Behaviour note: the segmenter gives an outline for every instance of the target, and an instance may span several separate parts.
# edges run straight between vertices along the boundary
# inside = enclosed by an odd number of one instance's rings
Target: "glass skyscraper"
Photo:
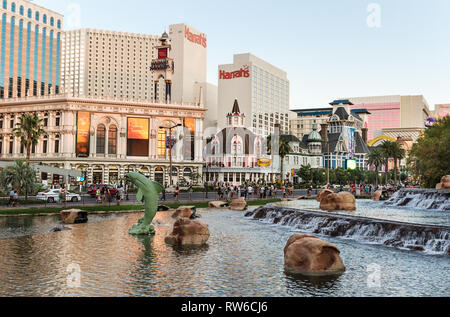
[[[30,96],[39,96],[60,93],[60,72],[62,20],[62,15],[37,5],[31,2],[22,0],[1,0],[0,15],[1,19],[0,24],[0,99]]]

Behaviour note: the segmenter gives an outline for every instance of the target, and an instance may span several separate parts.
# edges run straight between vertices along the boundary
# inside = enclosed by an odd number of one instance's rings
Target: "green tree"
[[[310,183],[312,180],[313,173],[310,165],[309,164],[307,165],[302,165],[300,169],[298,170],[297,175],[302,179],[302,183]]]
[[[284,160],[287,155],[293,152],[289,144],[289,142],[286,138],[280,137],[279,141],[279,145],[278,154],[280,158],[280,169],[281,167],[280,174],[281,178],[279,179],[283,180],[285,178],[284,171]],[[267,146],[269,154],[272,154],[272,143],[271,136],[268,136],[267,141]]]
[[[384,154],[382,149],[378,147],[374,147],[370,152],[368,158],[368,164],[375,167],[376,179],[375,178],[376,186],[380,185],[379,184],[379,169],[384,163]]]
[[[395,150],[397,143],[392,141],[384,141],[379,147],[382,151],[384,160],[385,168],[385,172],[386,176],[385,183],[387,186],[389,179],[389,161],[394,155]]]
[[[13,131],[15,133],[16,137],[20,138],[21,144],[25,147],[26,151],[26,160],[28,164],[30,161],[32,146],[36,146],[39,140],[42,136],[46,135],[46,131],[43,128],[42,118],[41,120],[36,114],[23,114],[19,119],[19,121]]]
[[[341,185],[347,184],[349,180],[349,175],[348,171],[341,167],[338,167],[338,168],[334,170],[335,178],[336,182]]]
[[[4,191],[5,191],[11,188],[15,190],[19,195],[24,192],[27,200],[29,194],[34,192],[36,188],[36,173],[34,169],[27,163],[23,161],[19,160],[14,163],[14,165],[6,167],[0,174],[0,185]]]
[[[327,174],[326,169],[313,169],[312,172],[312,179],[315,186],[321,186],[325,184],[326,182]]]
[[[395,142],[392,142],[391,149],[391,153],[392,157],[394,160],[394,182],[397,186],[398,182],[398,162],[405,158],[405,150],[402,148],[401,148],[399,144]]]
[[[446,175],[450,175],[450,121],[450,117],[446,117],[437,121],[434,126],[426,130],[423,136],[414,144],[409,156],[408,162],[411,166],[410,170],[415,178],[424,186],[430,188],[434,188],[439,183],[442,176]]]

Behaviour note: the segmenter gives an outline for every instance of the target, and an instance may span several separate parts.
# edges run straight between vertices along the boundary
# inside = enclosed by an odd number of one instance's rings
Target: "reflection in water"
[[[161,213],[157,216],[162,224],[158,225],[155,236],[137,238],[128,234],[128,230],[143,215],[135,214],[117,217],[72,226],[70,231],[14,237],[0,240],[0,296],[449,296],[450,277],[447,273],[450,268],[448,257],[429,256],[378,246],[359,244],[355,242],[331,238],[325,238],[339,247],[347,270],[342,276],[330,278],[305,278],[289,276],[284,272],[283,249],[287,240],[292,234],[289,228],[256,222],[247,219],[239,212],[216,210],[203,210],[201,220],[209,225],[211,236],[207,247],[180,249],[166,245],[164,239],[171,230],[171,224],[164,225],[167,214]],[[379,289],[368,289],[366,266],[376,262],[383,268],[389,268],[382,283],[386,286]],[[67,285],[67,269],[70,264],[79,264],[81,271],[81,287],[73,288]],[[35,219],[31,222],[54,226],[49,220]]]
[[[325,295],[332,295],[331,292],[338,287],[340,280],[341,275],[319,276],[306,276],[297,274],[293,274],[285,271],[286,277],[286,285],[289,290],[295,295],[296,290],[301,289],[306,289],[306,293],[311,296],[317,296],[318,294]]]

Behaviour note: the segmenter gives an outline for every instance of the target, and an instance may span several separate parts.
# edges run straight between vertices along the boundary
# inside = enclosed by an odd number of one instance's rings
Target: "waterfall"
[[[432,254],[450,255],[450,227],[444,226],[413,224],[377,219],[359,217],[314,211],[306,211],[273,206],[274,205],[267,205],[247,213],[246,217],[257,220],[289,227],[303,232],[343,238],[355,240],[366,243],[378,244],[393,247],[425,252]]]
[[[442,190],[420,189],[402,189],[394,194],[389,200],[385,202],[385,205],[392,206],[405,207],[425,209],[433,210],[446,211],[450,211],[450,190]]]

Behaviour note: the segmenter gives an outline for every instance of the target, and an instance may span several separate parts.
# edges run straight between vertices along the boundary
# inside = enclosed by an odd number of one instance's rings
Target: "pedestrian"
[[[179,191],[179,187],[177,186],[174,191],[174,195],[175,201],[178,201]]]
[[[192,184],[191,184],[188,189],[189,195],[189,200],[192,201],[193,199],[192,194],[193,196],[193,188]]]
[[[99,202],[101,203],[102,201],[101,196],[101,192],[100,188],[97,188],[96,191],[96,202],[99,203]]]
[[[166,201],[166,191],[165,186],[162,191],[161,200]]]
[[[8,206],[10,206],[14,207],[14,202],[15,192],[13,189],[10,191],[9,198]]]
[[[14,191],[13,206],[14,208],[17,204],[18,205],[19,200],[18,191]]]

